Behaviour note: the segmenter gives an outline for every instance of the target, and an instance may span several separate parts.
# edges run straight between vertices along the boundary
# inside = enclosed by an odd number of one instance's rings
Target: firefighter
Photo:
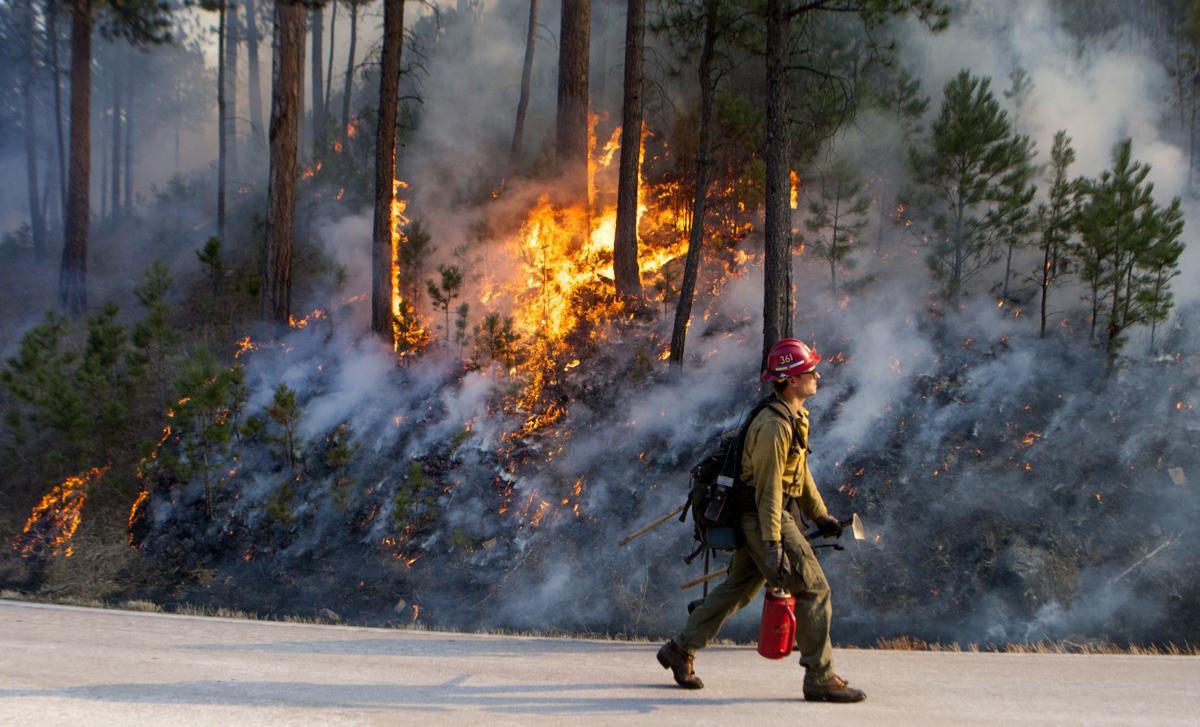
[[[843,527],[827,510],[807,463],[809,421],[805,401],[817,393],[820,376],[816,368],[822,357],[798,339],[787,338],[776,343],[769,352],[762,380],[773,383],[773,405],[764,407],[749,425],[741,460],[741,480],[754,486],[741,509],[737,520],[742,536],[732,558],[726,579],[693,610],[682,633],[665,643],[656,656],[662,667],[671,669],[678,686],[698,690],[704,685],[693,669],[694,654],[715,638],[723,623],[733,614],[753,601],[765,584],[784,588],[795,597],[796,647],[806,671],[802,690],[807,701],[857,702],[866,698],[862,691],[852,687],[833,671],[830,635],[831,610],[830,589],[820,565],[802,530],[801,515],[813,523],[824,537],[839,537]]]

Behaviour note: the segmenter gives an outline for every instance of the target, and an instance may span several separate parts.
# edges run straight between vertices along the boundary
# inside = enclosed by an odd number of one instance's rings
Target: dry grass
[[[1120,645],[1109,642],[1042,641],[1029,643],[950,643],[930,642],[907,635],[877,640],[871,649],[894,651],[919,651],[953,653],[1059,654],[1165,656],[1200,656],[1200,645],[1186,644],[1144,645],[1134,644]],[[0,590],[0,599],[155,613],[247,620],[272,621],[304,625],[356,625],[380,627],[376,624],[354,624],[341,619],[288,615],[275,618],[229,608],[187,604],[182,604],[168,610],[153,602],[144,600],[110,602],[78,597],[48,597],[11,590]],[[645,636],[618,633],[570,632],[554,629],[545,631],[501,629],[438,629],[439,632],[519,637],[562,638],[644,643],[659,641]],[[721,637],[713,642],[712,646],[740,646],[753,645]],[[429,631],[425,624],[382,627],[408,631]],[[843,646],[839,648],[861,649],[865,647]]]
[[[1038,654],[1128,655],[1155,656],[1200,656],[1200,646],[1191,644],[1140,645],[1136,644],[1121,645],[1110,642],[1089,642],[1083,643],[1066,640],[1054,641],[1046,640],[1028,643],[983,644],[973,643],[969,644],[929,642],[909,636],[900,636],[876,641],[873,648],[880,650],[979,653]]]

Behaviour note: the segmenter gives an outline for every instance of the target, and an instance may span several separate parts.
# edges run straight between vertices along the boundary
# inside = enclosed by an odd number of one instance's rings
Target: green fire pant
[[[713,590],[691,614],[683,631],[673,639],[676,645],[691,654],[703,648],[716,636],[724,622],[732,615],[753,601],[765,583],[784,588],[794,596],[797,626],[795,648],[800,654],[800,663],[807,668],[809,677],[822,680],[832,672],[830,628],[832,610],[829,586],[813,550],[789,512],[785,511],[782,516],[782,539],[791,567],[780,579],[773,573],[767,574],[765,550],[756,513],[742,514],[739,523],[746,542],[734,551],[727,578]]]

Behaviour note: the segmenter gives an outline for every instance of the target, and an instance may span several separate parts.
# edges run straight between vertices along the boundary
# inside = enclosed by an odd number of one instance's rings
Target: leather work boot
[[[672,669],[674,679],[679,686],[686,689],[700,689],[704,686],[702,680],[693,672],[693,665],[694,657],[678,647],[672,640],[668,640],[659,650],[657,654],[657,659],[664,669]]]
[[[836,674],[831,673],[827,678],[817,681],[806,676],[803,685],[803,692],[806,700],[815,702],[822,701],[827,702],[850,703],[863,701],[866,697],[863,691],[849,686],[845,679]]]

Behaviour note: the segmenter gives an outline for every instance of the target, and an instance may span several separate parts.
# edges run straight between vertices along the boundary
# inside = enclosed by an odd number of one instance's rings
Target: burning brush
[[[74,552],[71,542],[80,523],[89,487],[110,469],[107,464],[67,478],[52,489],[33,509],[21,532],[13,541],[12,548],[25,557],[42,555],[71,557]]]

